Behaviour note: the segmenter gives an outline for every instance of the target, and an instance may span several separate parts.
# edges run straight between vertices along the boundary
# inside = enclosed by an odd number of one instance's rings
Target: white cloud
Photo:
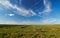
[[[41,24],[54,24],[57,20],[54,18],[46,18],[47,19],[43,19],[41,22]]]
[[[7,14],[10,16],[14,16],[14,14]]]
[[[0,24],[9,24],[20,25],[33,25],[31,24],[36,25],[39,24],[37,22],[29,21],[19,21],[21,22],[13,21],[7,21],[5,22],[0,22]]]
[[[36,15],[34,14],[36,13],[31,10],[27,10],[21,7],[17,7],[16,5],[12,5],[8,0],[4,1],[0,1],[0,5],[1,4],[6,7],[9,8],[11,7],[12,8],[17,10],[18,14],[22,15],[22,16],[33,15],[31,16]]]
[[[8,21],[4,22],[0,22],[0,24],[18,24],[18,22],[14,21]]]
[[[51,10],[50,2],[47,0],[43,0],[45,1],[44,6],[45,4],[45,10],[46,8],[45,12],[50,12]]]
[[[35,24],[33,25],[40,24],[38,22],[30,21],[23,21],[19,24],[25,24],[23,25],[27,24],[25,25]]]
[[[39,14],[43,13],[48,14],[51,10],[51,5],[49,0],[45,0],[43,1],[45,6],[45,11],[44,9],[41,13],[40,11]]]
[[[45,18],[47,19],[43,19],[40,21],[39,19],[39,22],[30,21],[30,20],[18,21],[20,22],[12,20],[3,22],[0,22],[0,24],[9,24],[20,25],[34,25],[45,24],[60,24],[60,19],[50,18]]]
[[[37,14],[31,9],[28,10],[22,7],[18,7],[17,5],[13,5],[8,1],[10,0],[0,0],[0,5],[1,3],[4,7],[9,8],[16,9],[17,10],[17,14],[24,16],[33,16]],[[44,0],[45,10],[41,12],[39,12],[39,14],[43,13],[47,13],[51,11],[50,6],[50,4],[48,0]]]
[[[11,13],[9,14],[5,14],[5,16],[13,16],[15,15]]]

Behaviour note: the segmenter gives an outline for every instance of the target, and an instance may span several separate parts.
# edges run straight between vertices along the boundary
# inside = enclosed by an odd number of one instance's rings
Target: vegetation
[[[8,25],[10,26],[7,25],[3,26],[5,25],[1,25],[0,28],[0,38],[60,38],[60,25]]]

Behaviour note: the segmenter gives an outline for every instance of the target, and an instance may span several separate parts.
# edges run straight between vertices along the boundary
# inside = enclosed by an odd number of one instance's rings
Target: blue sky
[[[60,24],[60,0],[0,0],[0,24]]]

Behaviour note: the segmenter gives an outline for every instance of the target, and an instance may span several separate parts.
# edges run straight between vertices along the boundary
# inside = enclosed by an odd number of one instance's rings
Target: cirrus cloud
[[[19,7],[16,5],[12,5],[9,0],[0,0],[0,4],[4,6],[5,8],[9,9],[11,9],[9,8],[16,9],[14,10],[18,12],[16,13],[22,16],[32,16],[37,15],[36,12],[35,12],[31,9],[28,10],[23,7]],[[40,14],[41,14],[44,13],[42,14],[47,13],[51,11],[50,2],[51,1],[46,0],[42,1],[44,2],[45,8],[42,12],[37,12]],[[22,2],[22,1],[21,0],[21,2]],[[37,3],[38,3],[38,2],[37,1]]]

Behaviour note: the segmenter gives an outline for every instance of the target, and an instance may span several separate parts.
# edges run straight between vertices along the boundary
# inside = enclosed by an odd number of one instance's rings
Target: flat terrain
[[[60,38],[60,25],[0,25],[0,38]]]

